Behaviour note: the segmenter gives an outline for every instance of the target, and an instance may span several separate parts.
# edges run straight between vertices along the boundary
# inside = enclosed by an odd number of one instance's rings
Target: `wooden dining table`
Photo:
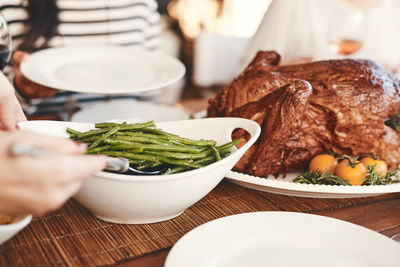
[[[299,212],[320,215],[347,221],[367,228],[389,237],[400,234],[400,193],[386,194],[372,197],[350,198],[308,198],[274,194],[242,187],[227,180],[223,180],[207,195],[188,209],[181,215],[171,220],[152,224],[132,225],[115,224],[102,221],[96,218],[87,210],[73,200],[69,201],[60,209],[39,217],[34,217],[31,223],[27,227],[6,243],[0,246],[0,266],[117,266],[121,267],[134,266],[158,267],[164,265],[167,256],[173,245],[185,234],[198,226],[210,221],[227,216],[241,213],[265,211]],[[206,100],[183,100],[180,105],[190,111],[195,112],[205,107]],[[250,224],[242,227],[252,227]]]

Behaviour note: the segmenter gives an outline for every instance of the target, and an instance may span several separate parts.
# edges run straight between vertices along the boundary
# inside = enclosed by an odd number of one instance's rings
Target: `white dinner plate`
[[[229,171],[225,176],[232,182],[245,187],[262,191],[279,194],[303,197],[326,198],[350,198],[374,196],[383,194],[400,192],[400,183],[387,185],[363,186],[324,185],[301,184],[292,182],[294,178],[298,177],[301,173],[288,173],[285,178],[276,178],[272,176],[265,178],[253,176],[233,171]]]
[[[148,102],[132,100],[133,99],[115,100],[95,104],[88,106],[77,112],[71,117],[71,121],[76,122],[89,122],[112,121],[119,121],[140,122],[153,120],[158,121],[171,121],[188,119],[189,115],[183,109],[172,106],[170,106]]]
[[[185,66],[177,59],[159,52],[153,52],[147,51],[141,48],[135,48],[118,46],[96,45],[86,46],[67,46],[63,47],[46,49],[32,54],[29,59],[21,64],[21,72],[29,79],[39,84],[62,90],[86,93],[111,94],[134,93],[157,89],[167,86],[176,82],[182,78],[185,72]]]
[[[199,226],[182,237],[171,250],[166,260],[165,267],[207,267],[237,267],[250,266],[255,267],[268,266],[281,267],[285,266],[308,267],[358,267],[375,266],[398,267],[400,262],[400,244],[378,233],[363,227],[343,221],[322,216],[290,212],[256,212],[230,216],[218,219]]]

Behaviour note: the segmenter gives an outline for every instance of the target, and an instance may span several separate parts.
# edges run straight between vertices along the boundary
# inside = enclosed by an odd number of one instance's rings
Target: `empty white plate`
[[[170,121],[187,119],[189,116],[184,110],[176,107],[140,101],[126,100],[115,100],[94,104],[83,109],[77,112],[71,117],[71,121],[76,122],[89,122],[112,121],[124,121],[135,122],[155,120],[156,121]]]
[[[285,266],[312,267],[330,267],[399,266],[400,260],[400,244],[378,233],[363,227],[343,221],[322,216],[301,213],[287,212],[256,212],[230,216],[211,221],[196,228],[185,235],[174,245],[166,260],[165,267],[198,267],[202,266],[213,267],[240,267],[245,266],[260,267],[268,266],[281,267]]]
[[[157,89],[167,86],[176,82],[182,78],[185,72],[185,66],[177,59],[159,52],[152,52],[139,48],[117,46],[97,45],[85,46],[67,46],[63,47],[46,49],[32,54],[29,59],[21,64],[21,72],[29,79],[39,84],[62,90],[86,93],[111,94],[134,93]]]

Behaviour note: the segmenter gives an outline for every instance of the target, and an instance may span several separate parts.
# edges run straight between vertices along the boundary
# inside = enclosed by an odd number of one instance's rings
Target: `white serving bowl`
[[[0,225],[0,245],[2,244],[12,237],[24,228],[31,222],[32,217],[33,216],[30,215],[23,217],[17,217],[13,220],[15,221],[10,224]]]
[[[74,197],[77,201],[87,208],[97,217],[103,220],[116,223],[135,224],[151,223],[163,221],[176,217],[208,193],[223,179],[225,174],[233,167],[246,151],[259,137],[261,130],[259,125],[253,121],[239,118],[208,118],[202,119],[156,123],[157,127],[169,132],[177,134],[183,137],[195,139],[213,139],[220,145],[231,141],[232,131],[237,128],[242,128],[250,133],[250,138],[246,144],[238,149],[233,148],[231,154],[220,161],[198,169],[170,175],[159,175],[145,176],[129,175],[101,172],[86,180],[78,193]],[[21,129],[63,137],[69,137],[65,132],[66,126],[77,130],[84,131],[95,128],[93,123],[60,122],[52,121],[32,121],[19,124]]]

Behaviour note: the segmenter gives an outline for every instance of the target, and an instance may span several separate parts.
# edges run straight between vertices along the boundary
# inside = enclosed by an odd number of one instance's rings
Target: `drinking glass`
[[[12,47],[12,41],[9,33],[7,24],[6,23],[2,14],[0,12],[0,71],[3,70],[6,65],[10,60],[11,59]]]
[[[365,15],[363,11],[355,10],[354,12],[345,18],[341,18],[337,23],[341,26],[334,27],[331,32],[329,38],[329,46],[330,50],[338,56],[346,57],[359,51],[362,47],[364,37]]]

